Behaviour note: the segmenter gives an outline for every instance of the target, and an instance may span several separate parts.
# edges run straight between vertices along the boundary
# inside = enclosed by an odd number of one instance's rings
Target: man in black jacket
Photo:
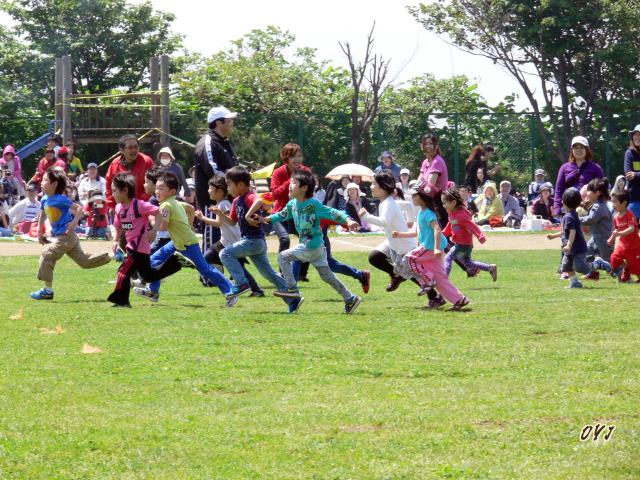
[[[216,174],[223,175],[230,168],[238,164],[236,156],[228,139],[233,129],[234,119],[239,115],[222,106],[210,108],[207,116],[208,132],[200,138],[195,147],[195,185],[198,208],[204,211],[204,207],[211,204],[208,193],[208,180]]]

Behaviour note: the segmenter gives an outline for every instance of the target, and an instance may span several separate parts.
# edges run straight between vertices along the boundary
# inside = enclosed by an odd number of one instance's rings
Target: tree
[[[367,163],[371,146],[371,137],[370,133],[371,127],[378,113],[380,99],[388,85],[386,81],[389,70],[389,59],[385,59],[379,55],[372,53],[374,39],[373,35],[375,27],[375,21],[367,37],[367,43],[363,60],[356,65],[353,56],[349,42],[339,42],[340,46],[348,62],[351,77],[352,93],[350,105],[351,109],[351,161],[355,163]]]
[[[409,11],[426,29],[442,35],[461,50],[486,57],[507,70],[518,82],[530,103],[547,148],[560,161],[565,161],[571,137],[591,131],[596,139],[604,125],[595,118],[596,113],[607,115],[633,105],[640,92],[637,82],[640,60],[636,54],[640,43],[640,18],[637,14],[637,0],[446,0],[438,0],[430,4],[409,7]],[[537,95],[543,96],[542,105],[538,102]],[[550,121],[547,129],[545,119]]]
[[[347,108],[350,90],[348,73],[344,69],[331,66],[328,62],[315,60],[315,49],[295,47],[295,35],[270,25],[264,30],[254,30],[232,42],[231,47],[208,58],[197,55],[190,55],[177,59],[178,67],[173,79],[177,94],[172,100],[172,131],[185,138],[195,138],[206,126],[204,119],[209,107],[222,104],[241,114],[236,121],[237,133],[234,138],[237,153],[245,160],[263,165],[277,160],[280,147],[285,143],[308,141],[302,145],[310,164],[322,172],[338,158],[347,160],[348,154],[344,146],[344,137],[349,134],[340,124],[348,125]]]
[[[72,75],[74,83],[74,92],[101,93],[117,88],[132,91],[147,85],[146,75],[150,58],[163,53],[171,54],[181,47],[181,37],[170,31],[173,14],[155,11],[149,1],[138,4],[130,4],[125,0],[0,0],[0,8],[11,16],[18,23],[13,30],[20,36],[13,38],[20,41],[28,55],[20,59],[24,65],[20,68],[27,76],[21,80],[33,89],[53,97],[53,61],[55,57],[70,55],[72,59]],[[0,62],[0,74],[7,74],[5,62]]]

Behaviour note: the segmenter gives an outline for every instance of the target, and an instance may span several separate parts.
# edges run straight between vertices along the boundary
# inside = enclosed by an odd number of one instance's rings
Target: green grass
[[[298,315],[286,316],[281,300],[242,298],[233,310],[224,309],[219,293],[201,286],[192,270],[182,271],[164,285],[159,305],[135,297],[132,310],[112,309],[104,300],[112,288],[115,265],[84,272],[64,258],[56,270],[56,299],[52,302],[32,302],[26,295],[36,288],[37,257],[0,258],[0,479],[158,479],[253,478],[357,479],[490,478],[502,479],[640,478],[640,322],[638,312],[639,285],[618,285],[608,278],[579,291],[567,291],[554,274],[559,255],[557,251],[535,252],[478,252],[479,259],[500,263],[499,280],[494,285],[486,274],[470,281],[455,269],[451,279],[472,299],[472,311],[461,313],[425,311],[413,285],[404,284],[393,295],[382,291],[387,278],[374,272],[372,290],[353,317],[342,314],[343,302],[312,273],[310,284],[302,284],[306,301]],[[609,441],[580,441],[582,426],[597,423],[617,426]],[[364,267],[365,253],[338,254],[339,258]],[[59,324],[66,331],[58,335],[43,335],[37,327],[53,328]],[[83,342],[102,348],[101,354],[81,354]],[[23,308],[23,319],[8,318]],[[348,286],[359,292],[356,282],[346,279]]]

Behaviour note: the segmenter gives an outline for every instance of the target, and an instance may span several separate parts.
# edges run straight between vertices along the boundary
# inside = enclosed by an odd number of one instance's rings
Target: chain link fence
[[[423,156],[420,147],[421,136],[428,132],[438,135],[443,156],[448,165],[450,178],[458,182],[464,180],[464,164],[472,148],[480,143],[494,145],[496,152],[494,159],[502,168],[495,180],[509,179],[515,188],[522,189],[529,183],[536,168],[543,168],[549,173],[548,178],[553,181],[560,164],[556,156],[548,150],[531,114],[501,113],[441,113],[421,114],[379,114],[371,129],[371,149],[366,163],[373,169],[381,152],[387,150],[395,154],[398,164],[411,170],[413,179],[417,176]],[[238,156],[256,167],[279,161],[279,150],[285,144],[291,142],[300,144],[305,152],[306,163],[322,175],[338,164],[351,162],[351,129],[350,116],[342,113],[293,115],[274,113],[242,113],[235,121],[236,128],[232,138]],[[601,164],[610,180],[622,173],[624,153],[629,144],[628,131],[640,122],[640,113],[628,113],[596,118],[593,131],[588,137],[597,162]],[[2,145],[13,143],[18,149],[47,130],[47,118],[5,118],[0,126]],[[193,111],[182,113],[173,111],[171,118],[171,134],[193,143],[205,132],[206,111]],[[104,160],[116,150],[116,145],[95,146],[81,145],[79,155],[85,163]],[[174,144],[174,150],[180,163],[187,168],[193,164],[191,146]],[[33,156],[24,162],[26,173],[32,173],[37,159]]]

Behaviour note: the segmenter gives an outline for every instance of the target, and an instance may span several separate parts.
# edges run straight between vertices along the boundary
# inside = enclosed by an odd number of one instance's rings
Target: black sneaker
[[[361,298],[359,296],[355,295],[348,299],[345,303],[345,310],[344,310],[346,314],[352,314],[357,308],[361,302]]]
[[[290,302],[288,306],[288,310],[289,314],[293,314],[297,312],[300,308],[304,300],[304,297],[298,297],[300,298],[295,298]]]
[[[307,276],[302,276],[300,277],[299,277],[298,281],[301,282],[309,282],[309,280]]]
[[[111,307],[116,308],[132,308],[130,303],[122,304],[115,304],[115,303],[111,305]]]
[[[442,296],[440,295],[439,295],[433,299],[430,299],[426,307],[426,308],[431,309],[437,309],[441,307],[446,304],[446,302]]]
[[[257,291],[252,291],[250,295],[248,296],[252,297],[256,297],[260,298],[265,297],[265,292],[262,290],[255,290]]]

